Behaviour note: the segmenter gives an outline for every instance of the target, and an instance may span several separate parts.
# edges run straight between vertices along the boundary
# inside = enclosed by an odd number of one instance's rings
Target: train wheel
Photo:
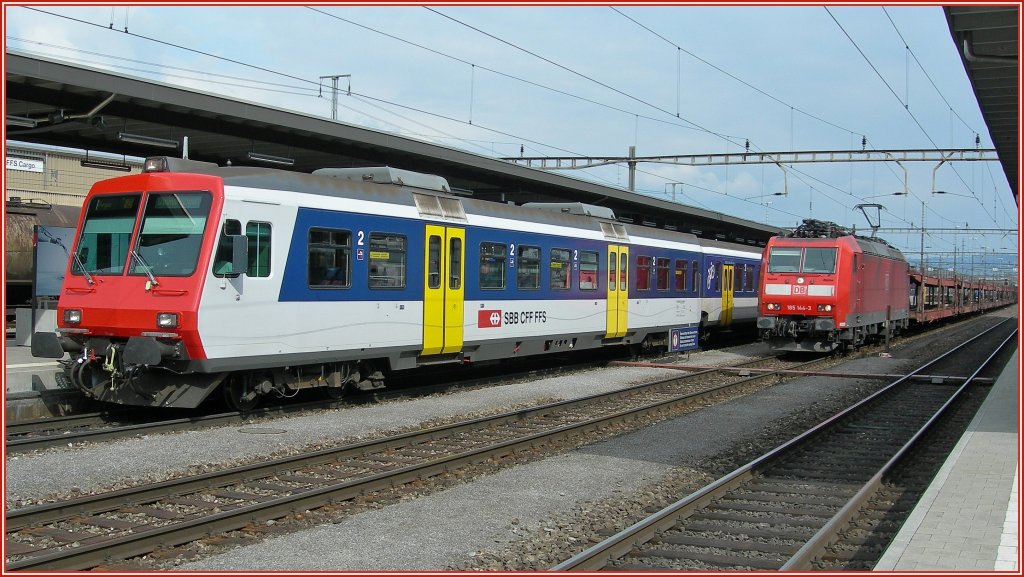
[[[260,396],[257,391],[253,379],[245,375],[234,374],[228,377],[222,388],[223,388],[225,401],[229,408],[242,412],[247,412],[252,410],[259,404]]]

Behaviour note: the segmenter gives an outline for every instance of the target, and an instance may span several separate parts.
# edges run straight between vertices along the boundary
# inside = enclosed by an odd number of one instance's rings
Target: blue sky
[[[741,6],[356,7],[352,6],[38,6],[36,10],[6,4],[6,47],[317,116],[331,117],[330,89],[320,87],[320,76],[345,74],[337,119],[489,156],[626,155],[632,145],[640,156],[742,152],[748,140],[751,151],[832,150],[869,149],[975,148],[992,146],[941,8],[913,6]],[[924,206],[926,228],[1018,229],[1017,210],[998,162],[958,162],[935,170],[936,188],[951,194],[931,195],[934,162],[906,163],[908,196],[892,195],[904,189],[904,171],[894,163],[798,164],[783,171],[775,166],[685,167],[648,163],[639,164],[637,192],[678,202],[778,226],[794,226],[807,216],[865,229],[868,221],[853,206],[867,201],[883,204],[882,227],[919,227]],[[1016,232],[972,235],[928,234],[927,252],[1017,252]],[[614,166],[565,174],[614,186],[628,185],[626,167]],[[921,234],[881,234],[913,257],[919,251]]]

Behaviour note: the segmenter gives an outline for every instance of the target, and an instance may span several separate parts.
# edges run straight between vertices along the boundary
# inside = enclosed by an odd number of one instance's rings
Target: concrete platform
[[[997,380],[978,413],[923,497],[876,567],[875,571],[1011,571],[1020,574],[1019,503],[1019,411],[1020,399],[1019,354],[1018,350]]]

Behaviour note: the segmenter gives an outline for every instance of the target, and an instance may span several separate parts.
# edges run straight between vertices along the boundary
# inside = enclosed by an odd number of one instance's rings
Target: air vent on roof
[[[467,219],[460,199],[454,198],[444,198],[431,195],[414,193],[413,199],[421,217],[430,217],[448,220],[456,220],[465,222]]]
[[[411,187],[447,193],[451,192],[451,188],[445,178],[439,176],[388,167],[366,167],[364,168],[326,168],[314,170],[312,174],[365,182],[369,182]]]
[[[522,205],[524,207],[553,211],[562,213],[603,218],[614,220],[615,216],[613,212],[610,208],[577,202],[567,203],[551,203],[529,202]]]
[[[627,241],[629,240],[628,234],[627,234],[623,225],[615,223],[600,222],[601,228],[604,235],[607,239]]]

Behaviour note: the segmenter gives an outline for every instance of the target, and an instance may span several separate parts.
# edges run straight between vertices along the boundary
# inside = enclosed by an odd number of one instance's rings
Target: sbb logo
[[[496,328],[502,326],[502,310],[478,310],[478,328]]]

